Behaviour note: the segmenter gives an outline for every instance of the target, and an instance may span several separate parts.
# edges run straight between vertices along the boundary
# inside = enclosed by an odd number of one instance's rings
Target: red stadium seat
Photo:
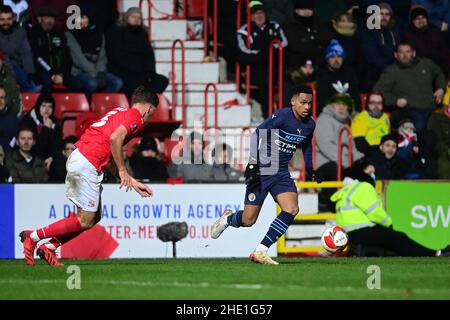
[[[170,119],[170,111],[171,107],[168,102],[166,98],[163,94],[157,94],[159,99],[159,104],[157,108],[155,113],[152,115],[151,122],[162,122],[169,121]]]
[[[40,94],[41,93],[35,92],[25,92],[21,93],[21,98],[23,107],[23,111],[27,113],[31,111],[31,110],[34,106]]]
[[[76,123],[77,119],[81,112],[74,111],[70,111],[68,112],[64,112],[61,119],[61,125],[63,134],[63,138],[65,138],[72,135],[77,135],[77,127]]]
[[[91,105],[92,109],[97,115],[102,116],[112,109],[116,107],[129,107],[129,103],[127,98],[125,94],[121,93],[93,93],[92,98]]]
[[[90,107],[88,101],[86,97],[83,93],[54,93],[52,95],[55,100],[56,107],[55,108],[55,115],[57,118],[61,118],[62,114],[69,111],[89,111]]]

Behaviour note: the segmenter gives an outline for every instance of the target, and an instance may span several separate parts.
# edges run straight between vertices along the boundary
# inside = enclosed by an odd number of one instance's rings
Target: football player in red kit
[[[80,139],[75,145],[77,149],[72,152],[66,163],[67,173],[65,184],[66,195],[77,207],[77,214],[57,221],[43,228],[33,230],[25,230],[20,233],[20,238],[23,243],[25,259],[28,265],[34,265],[34,253],[39,241],[45,239],[50,240],[37,248],[37,253],[40,258],[46,260],[49,265],[61,265],[56,256],[55,252],[56,248],[74,238],[100,221],[102,208],[101,203],[102,182],[103,176],[102,169],[109,161],[111,154],[117,166],[121,182],[120,188],[124,187],[127,192],[133,188],[141,197],[150,197],[153,193],[149,187],[133,178],[128,172],[123,159],[122,148],[131,138],[141,131],[154,113],[159,102],[158,96],[143,86],[139,86],[133,93],[133,103],[131,108],[118,107],[110,111],[102,118],[90,126],[83,134]]]

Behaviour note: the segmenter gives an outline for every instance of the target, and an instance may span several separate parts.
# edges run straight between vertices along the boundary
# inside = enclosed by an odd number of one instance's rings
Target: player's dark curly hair
[[[136,88],[133,93],[132,98],[132,104],[141,103],[149,103],[156,107],[157,107],[159,103],[159,99],[157,95],[146,87],[147,86],[141,85]]]

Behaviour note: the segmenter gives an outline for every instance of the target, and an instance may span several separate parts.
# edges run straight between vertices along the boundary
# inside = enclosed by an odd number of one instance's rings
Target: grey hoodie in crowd
[[[338,136],[339,130],[345,126],[345,121],[351,117],[347,114],[344,118],[336,113],[332,105],[327,105],[317,119],[315,134],[316,132],[317,153],[316,164],[317,168],[329,162],[338,162]],[[342,136],[342,161],[343,167],[347,167],[348,159],[348,147],[347,143],[348,139],[348,135],[345,131]],[[354,161],[363,157],[363,154],[356,149],[354,141],[352,142],[352,160]]]

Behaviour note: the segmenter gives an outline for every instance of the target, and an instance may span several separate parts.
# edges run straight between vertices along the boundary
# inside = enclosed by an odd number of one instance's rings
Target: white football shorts
[[[81,153],[77,148],[71,154],[68,159],[66,164],[67,174],[65,182],[66,190],[66,196],[76,205],[85,211],[93,212],[97,212],[100,200],[102,189],[103,189],[101,183],[103,179],[103,173],[98,171]]]

